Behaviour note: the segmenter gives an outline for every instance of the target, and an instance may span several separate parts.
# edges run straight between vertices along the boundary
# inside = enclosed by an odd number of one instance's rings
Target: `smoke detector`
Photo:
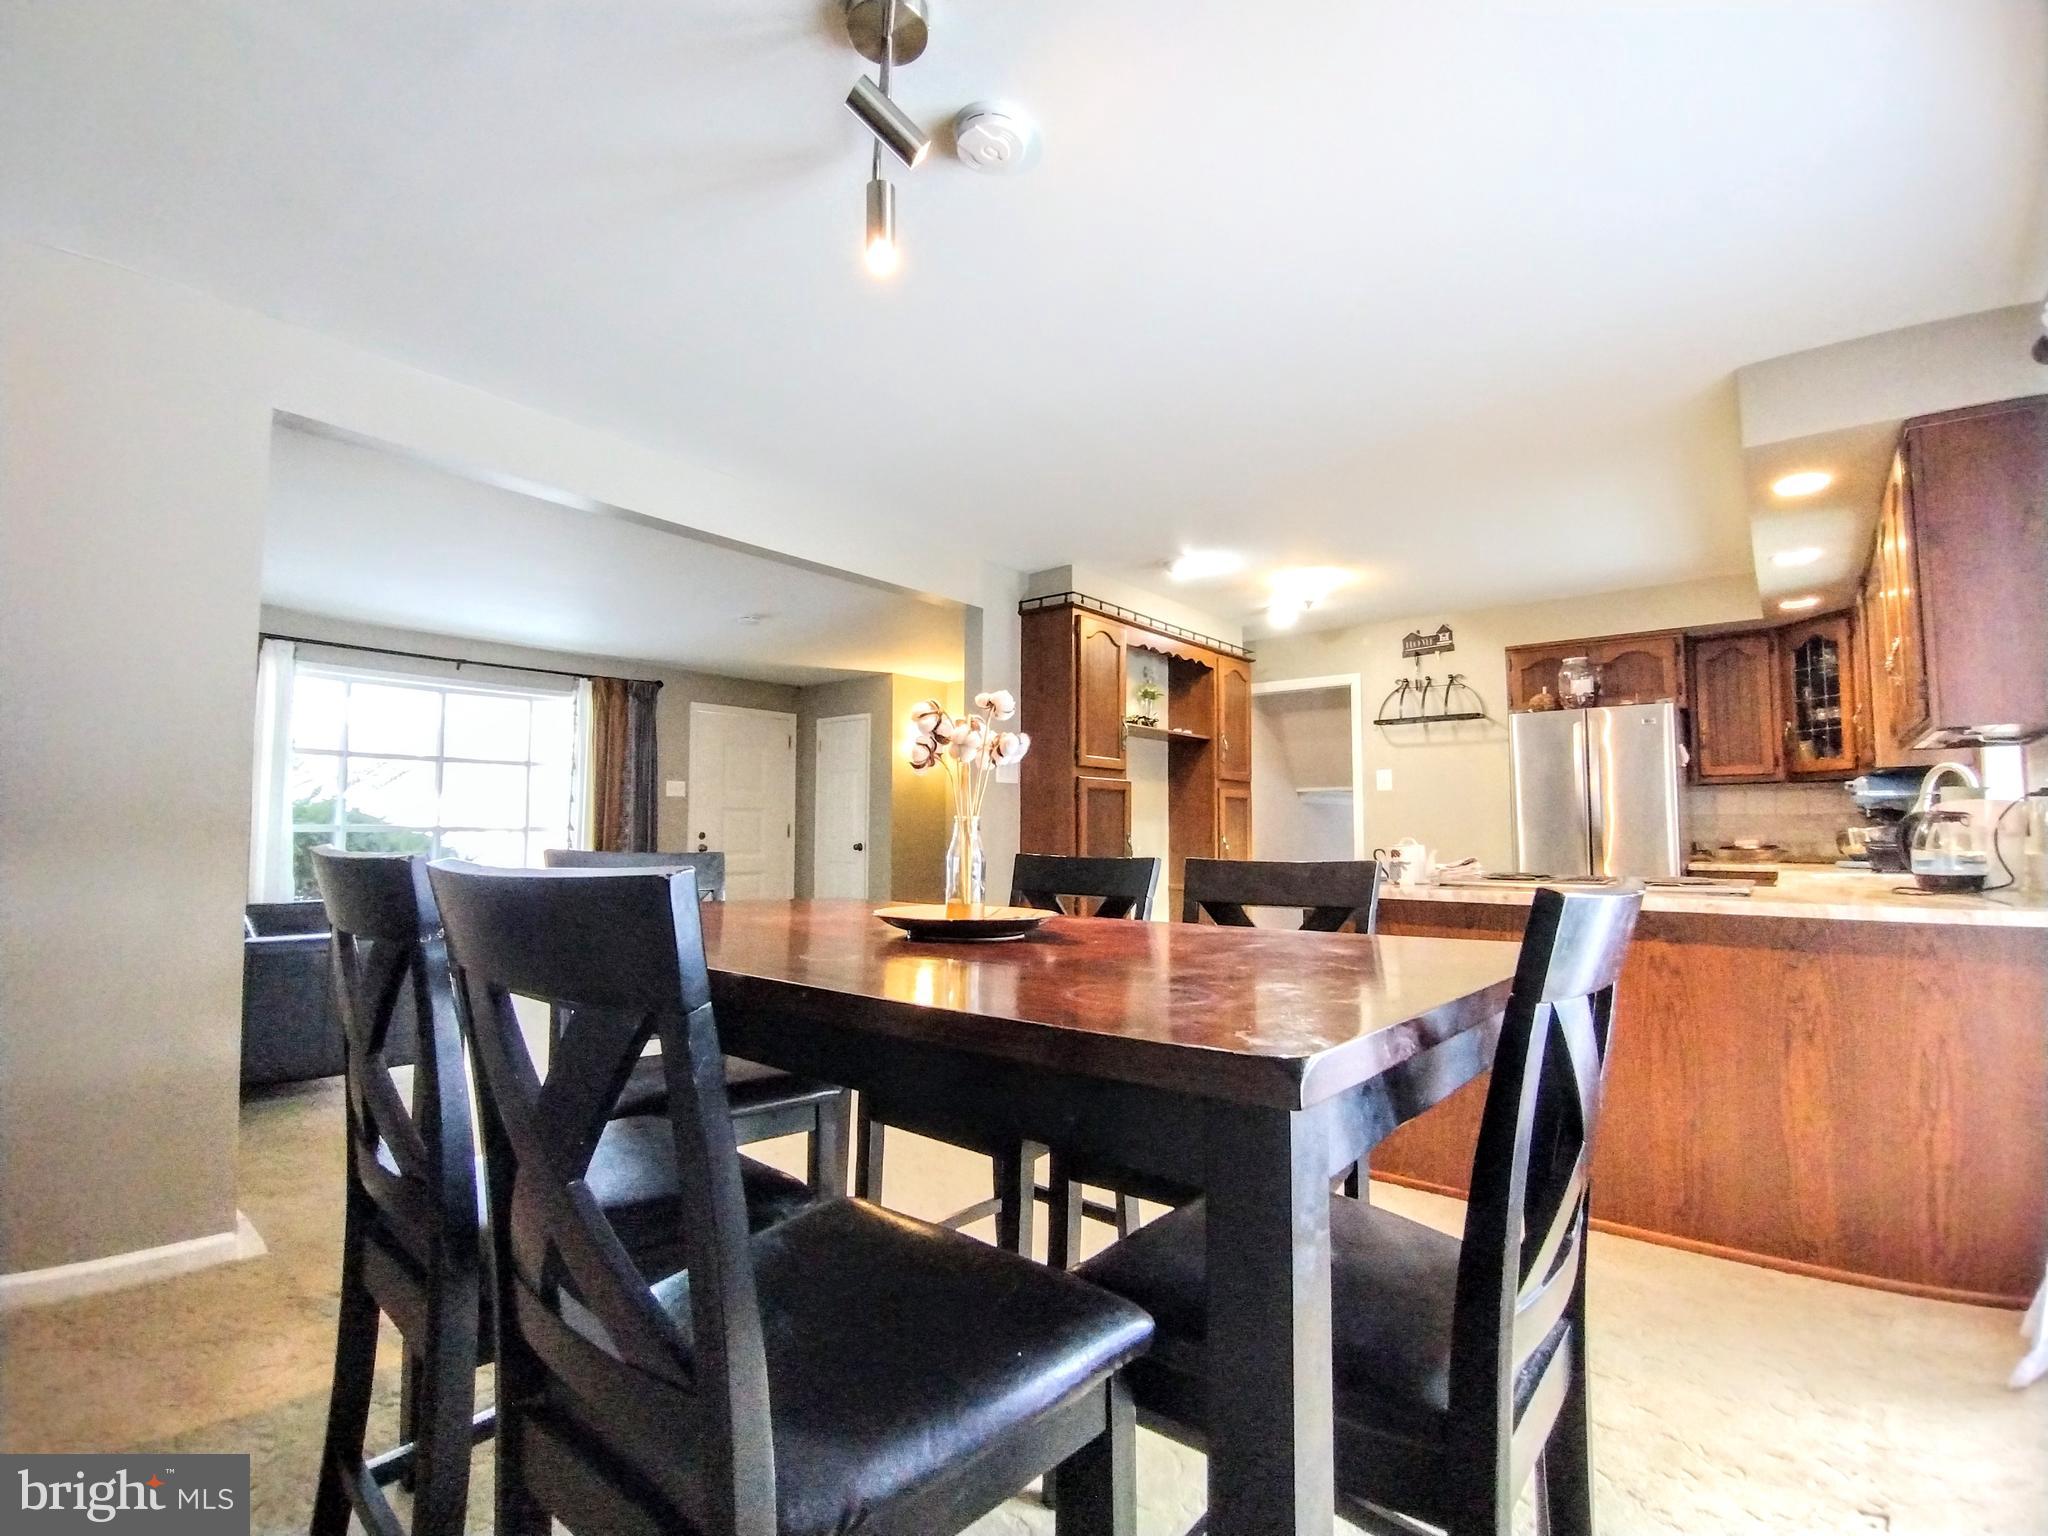
[[[995,174],[1013,173],[1023,168],[1036,147],[1037,126],[1014,104],[980,101],[961,110],[954,120],[955,152],[959,160],[974,170]]]

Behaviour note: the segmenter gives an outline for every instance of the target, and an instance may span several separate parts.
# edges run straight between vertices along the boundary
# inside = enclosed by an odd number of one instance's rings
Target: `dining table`
[[[1052,916],[1028,936],[1001,944],[918,941],[879,921],[865,901],[733,901],[703,907],[702,925],[721,1042],[730,1054],[920,1106],[935,1118],[1049,1147],[1201,1194],[1207,1203],[1209,1525],[1212,1536],[1325,1536],[1334,1529],[1330,1214],[1331,1182],[1357,1165],[1383,1136],[1487,1070],[1517,958],[1511,943]]]

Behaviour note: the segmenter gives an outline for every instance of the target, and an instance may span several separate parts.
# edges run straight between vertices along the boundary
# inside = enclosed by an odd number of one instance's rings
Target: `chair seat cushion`
[[[755,1111],[830,1100],[842,1090],[782,1070],[728,1056],[724,1061],[729,1106],[736,1117]],[[659,1053],[641,1057],[635,1064],[615,1112],[621,1116],[658,1115],[666,1112],[667,1088],[664,1066]]]
[[[1036,1417],[1093,1386],[1144,1348],[1153,1328],[1141,1309],[1067,1274],[1053,1271],[959,1234],[857,1201],[834,1199],[756,1236],[753,1254],[769,1386],[780,1531],[788,1536],[857,1530],[882,1504],[953,1469]],[[657,1301],[689,1333],[688,1276],[679,1274],[654,1286]]]
[[[682,1239],[678,1180],[672,1128],[666,1119],[650,1115],[612,1120],[606,1125],[584,1180],[626,1248],[652,1272],[666,1273],[675,1263],[667,1262]],[[752,1230],[759,1231],[791,1217],[814,1202],[806,1183],[744,1156],[739,1162]]]
[[[1359,1200],[1339,1197],[1331,1201],[1333,1384],[1337,1416],[1410,1438],[1433,1439],[1441,1433],[1448,1414],[1451,1337],[1460,1244],[1457,1239]],[[1079,1275],[1137,1303],[1155,1317],[1159,1332],[1154,1354],[1159,1365],[1200,1378],[1206,1329],[1205,1208],[1197,1202],[1155,1221],[1080,1266]]]

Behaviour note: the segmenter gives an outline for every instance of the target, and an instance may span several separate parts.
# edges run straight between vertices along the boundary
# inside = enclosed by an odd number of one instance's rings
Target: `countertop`
[[[2048,894],[2007,891],[1982,895],[1944,896],[1912,890],[1910,876],[1782,865],[1775,885],[1753,887],[1750,895],[1735,895],[1697,888],[1648,890],[1645,897],[1645,911],[1761,917],[1999,927],[2048,928]],[[1535,885],[1482,882],[1382,887],[1381,900],[1476,904],[1527,904]]]

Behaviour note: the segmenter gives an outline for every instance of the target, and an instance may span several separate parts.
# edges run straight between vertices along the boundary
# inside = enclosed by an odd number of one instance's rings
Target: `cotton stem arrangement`
[[[997,728],[1016,715],[1016,698],[1007,690],[976,694],[971,712],[956,716],[949,715],[939,700],[927,699],[911,709],[906,752],[912,770],[922,772],[937,766],[947,775],[955,816],[978,816],[998,768],[1019,762],[1030,749],[1029,735]]]

